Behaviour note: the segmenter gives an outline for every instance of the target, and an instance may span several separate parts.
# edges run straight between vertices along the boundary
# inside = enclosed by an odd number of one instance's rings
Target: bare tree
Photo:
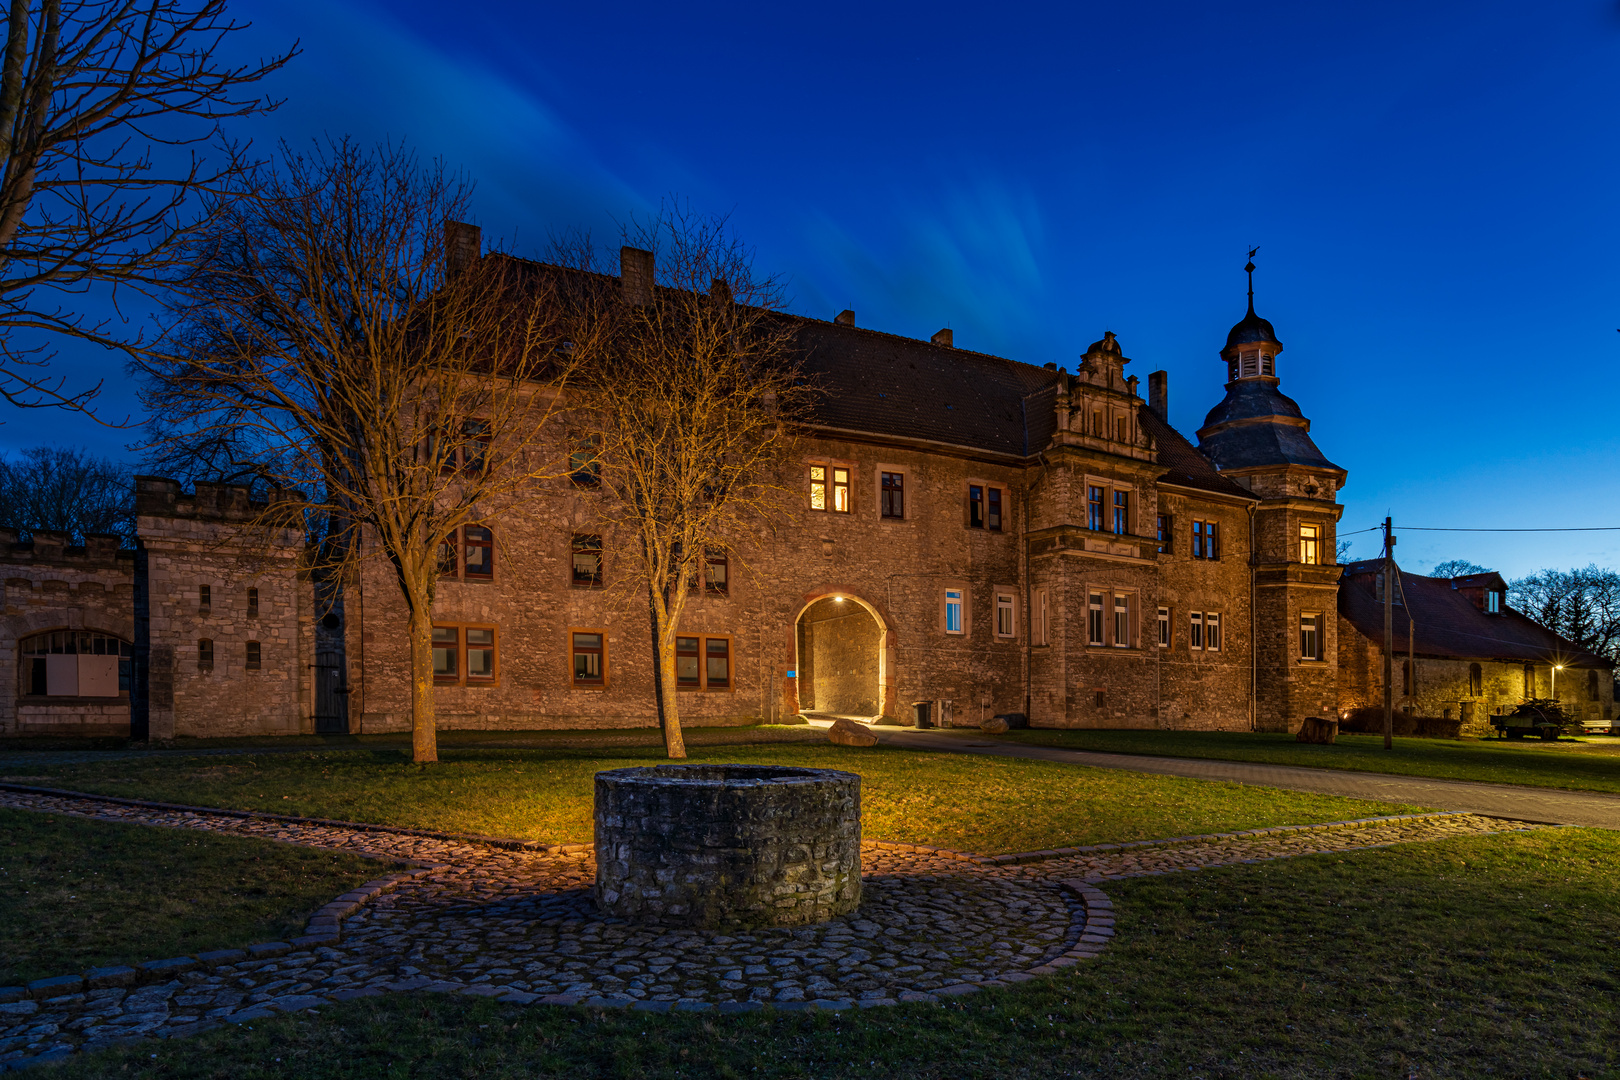
[[[1569,571],[1547,569],[1509,583],[1509,603],[1515,609],[1543,626],[1568,639],[1582,650],[1613,659],[1620,659],[1620,573],[1594,565]]]
[[[1436,565],[1431,572],[1431,576],[1439,578],[1449,578],[1490,572],[1488,568],[1464,559],[1450,559]]]
[[[225,0],[10,0],[0,82],[0,396],[22,407],[53,406],[88,412],[101,384],[74,390],[44,370],[52,357],[33,330],[66,335],[115,349],[129,346],[106,322],[93,322],[58,301],[63,293],[83,293],[96,284],[143,291],[157,285],[174,269],[180,249],[199,224],[197,195],[224,189],[245,167],[237,148],[222,141],[221,122],[274,108],[275,103],[246,93],[252,85],[290,60],[296,49],[267,60],[233,66],[218,59],[228,38],[247,27],[227,18]],[[197,150],[210,141],[217,143],[214,164],[206,163]]]
[[[624,229],[620,295],[609,347],[574,396],[579,429],[590,432],[577,449],[580,482],[600,487],[596,510],[605,535],[613,536],[627,587],[640,593],[649,619],[659,717],[669,757],[686,757],[677,696],[676,641],[688,597],[704,585],[708,557],[724,553],[737,565],[747,565],[750,544],[793,505],[781,467],[795,439],[789,423],[808,394],[795,362],[794,322],[783,315],[783,282],[754,270],[752,252],[732,235],[724,218],[703,217],[667,202],[658,214]],[[558,260],[578,264],[591,253],[588,240],[556,244]]]
[[[149,363],[145,403],[162,421],[153,435],[172,452],[190,445],[214,465],[275,488],[302,488],[301,507],[328,527],[320,558],[326,571],[351,573],[362,558],[381,557],[391,568],[408,612],[414,761],[436,761],[431,613],[444,539],[460,526],[489,524],[532,491],[534,481],[558,474],[551,449],[563,444],[547,430],[574,356],[591,354],[595,320],[569,317],[588,292],[565,298],[558,276],[503,255],[479,255],[476,229],[452,224],[466,217],[472,185],[437,163],[427,167],[397,145],[366,152],[346,140],[301,156],[283,146],[278,169],[257,172],[258,197],[226,202],[194,251],[195,269],[174,309],[185,349]]]
[[[124,544],[132,546],[135,537],[133,482],[130,468],[76,448],[41,446],[23,451],[17,458],[0,458],[0,525],[23,532],[50,530],[67,533],[72,541],[82,543],[86,534],[116,534]]]

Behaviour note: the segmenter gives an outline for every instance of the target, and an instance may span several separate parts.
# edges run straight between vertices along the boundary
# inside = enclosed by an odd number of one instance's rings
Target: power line
[[[1396,531],[1438,531],[1461,532],[1491,532],[1514,533],[1589,531],[1620,531],[1620,526],[1608,527],[1539,528],[1463,528],[1396,526]]]

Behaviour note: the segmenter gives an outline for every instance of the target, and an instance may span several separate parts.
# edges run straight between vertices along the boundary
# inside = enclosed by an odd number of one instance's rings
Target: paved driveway
[[[875,727],[870,730],[886,745],[917,749],[1028,758],[1104,768],[1266,786],[1333,795],[1396,802],[1546,823],[1620,829],[1620,796],[1512,785],[1268,764],[1097,752],[1041,747],[990,740],[976,732]]]

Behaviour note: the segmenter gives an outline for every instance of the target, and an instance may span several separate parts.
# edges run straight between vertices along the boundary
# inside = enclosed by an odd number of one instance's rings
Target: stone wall
[[[90,536],[85,547],[68,547],[65,534],[36,530],[31,542],[18,542],[15,531],[0,529],[0,561],[3,565],[4,585],[0,601],[0,734],[128,735],[130,726],[130,695],[126,690],[113,697],[31,695],[20,683],[19,642],[33,634],[58,630],[84,630],[109,635],[133,644],[134,552],[120,551],[115,536]]]
[[[1403,652],[1393,658],[1393,704],[1397,710],[1419,716],[1464,720],[1463,735],[1490,735],[1489,717],[1509,712],[1530,696],[1553,697],[1552,667],[1544,663],[1529,664],[1530,678],[1527,686],[1525,662],[1477,661],[1419,656],[1412,658],[1412,677],[1406,674],[1408,658]],[[1342,712],[1358,708],[1383,708],[1383,653],[1381,643],[1361,635],[1347,620],[1339,619],[1339,664],[1342,674],[1337,705]],[[1613,679],[1609,672],[1567,668],[1557,675],[1556,695],[1571,715],[1591,727],[1610,727],[1615,719]],[[1473,693],[1471,668],[1478,663],[1480,693]]]
[[[249,502],[247,488],[199,482],[189,496],[172,480],[137,477],[138,602],[136,613],[138,654],[145,662],[150,737],[288,734],[312,731],[313,600],[307,576],[300,569],[302,530],[264,525],[266,507]],[[250,663],[250,642],[258,646],[258,667]],[[212,664],[202,649],[203,641],[212,642]],[[250,590],[256,591],[257,611],[250,608]]]
[[[815,923],[855,911],[861,899],[860,818],[860,777],[843,771],[737,765],[674,765],[598,772],[595,779],[596,900],[603,913],[630,921],[741,930]]]

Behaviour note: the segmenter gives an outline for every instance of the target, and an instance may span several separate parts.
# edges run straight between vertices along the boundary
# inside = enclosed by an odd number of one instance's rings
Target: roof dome
[[[1118,355],[1123,355],[1114,334],[1110,331],[1106,331],[1103,339],[1093,343],[1086,349],[1085,356],[1098,351]]]
[[[1271,323],[1255,313],[1251,296],[1249,308],[1245,317],[1230,330],[1225,348],[1251,343],[1266,342],[1281,344]]]

